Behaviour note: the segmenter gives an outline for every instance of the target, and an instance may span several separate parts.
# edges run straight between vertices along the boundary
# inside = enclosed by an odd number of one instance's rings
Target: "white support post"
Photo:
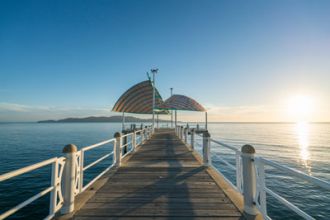
[[[114,147],[114,153],[115,165],[116,167],[120,167],[121,163],[121,159],[122,155],[121,156],[122,152],[121,154],[122,140],[121,134],[120,132],[116,132],[114,135],[114,136],[116,139],[116,143]]]
[[[213,163],[211,161],[210,146],[210,133],[208,131],[204,131],[203,134],[203,165],[205,166],[209,166]]]
[[[188,141],[188,127],[185,127],[184,130],[184,141],[187,145]]]
[[[148,131],[148,127],[146,126],[143,132],[144,136],[145,136],[144,139],[147,140],[149,139],[149,135],[150,135]]]
[[[122,131],[126,130],[125,129],[125,112],[123,112],[122,115]]]
[[[144,133],[145,131],[143,128],[140,132],[141,140],[141,145],[144,141],[144,135],[145,137]]]
[[[134,152],[136,148],[136,132],[134,128],[132,135],[132,151]]]
[[[58,160],[56,160],[52,165],[51,185],[52,186],[54,187],[52,191],[51,190],[50,199],[50,203],[49,214],[51,215],[55,214],[56,210],[57,198],[57,193],[60,186],[60,182],[58,180]]]
[[[79,166],[80,171],[79,173],[80,175],[79,181],[80,179],[79,186],[79,193],[82,192],[84,180],[84,150],[79,151],[81,152],[80,159],[80,168]]]
[[[255,149],[250,145],[244,145],[241,150],[242,154],[243,179],[243,185],[244,207],[244,212],[249,215],[255,216],[258,212],[256,206],[255,200],[256,188],[256,174],[254,164],[254,159]]]
[[[70,145],[66,145],[63,149],[63,153],[65,154],[66,161],[64,166],[63,181],[63,196],[64,202],[61,211],[62,214],[67,214],[73,212],[74,210],[75,189],[76,185],[75,184],[77,169],[79,169],[75,167],[77,156],[76,158],[77,151],[77,147],[72,144],[68,144]]]
[[[205,114],[205,129],[208,130],[208,115],[206,111]]]
[[[177,110],[175,110],[175,127],[177,127]]]
[[[195,142],[194,144],[195,138],[194,139],[195,133],[195,129],[192,128],[191,131],[191,149],[194,150],[194,148]]]
[[[241,157],[241,153],[238,151],[237,150],[235,154],[236,164],[236,186],[238,190],[238,191],[242,193],[242,174]]]
[[[260,201],[259,203],[258,201],[259,208],[264,218],[268,217],[267,210],[266,191],[265,190],[266,185],[265,184],[265,164],[260,160],[256,160],[256,170],[257,182],[256,197],[257,199],[259,195]]]

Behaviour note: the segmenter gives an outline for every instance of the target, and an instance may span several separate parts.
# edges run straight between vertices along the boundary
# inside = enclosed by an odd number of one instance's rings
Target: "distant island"
[[[109,116],[111,117],[99,116],[101,117],[89,116],[91,117],[79,118],[68,118],[57,120],[46,120],[38,121],[38,123],[63,123],[82,122],[122,122],[123,117],[121,116]],[[147,122],[152,122],[152,119],[143,119],[131,116],[125,116],[125,122],[131,123],[132,122],[144,123]],[[170,120],[159,120],[159,122],[170,122]]]

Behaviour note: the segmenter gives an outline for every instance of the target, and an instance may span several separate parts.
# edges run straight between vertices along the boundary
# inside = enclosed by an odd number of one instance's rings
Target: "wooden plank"
[[[232,204],[230,200],[226,197],[223,194],[222,197],[212,198],[181,198],[175,197],[165,198],[157,197],[155,198],[151,196],[149,197],[124,197],[126,196],[120,197],[113,197],[103,194],[101,195],[103,196],[98,196],[90,200],[89,202],[92,203],[96,202],[105,203],[105,202],[110,203],[114,202],[114,203],[118,202],[118,203],[122,202],[126,204],[134,203],[138,202],[139,203],[151,202],[160,203],[169,203],[173,204],[180,203],[192,203],[190,204],[199,203],[221,203]]]
[[[206,171],[206,168],[199,163],[188,149],[173,133],[168,131],[154,134],[152,139],[148,141],[133,154],[126,163],[123,164],[102,188],[98,190],[92,199],[91,199],[75,214],[74,219],[86,220],[91,219],[101,220],[106,219],[196,219],[209,219],[240,220],[244,219],[239,211],[219,187]]]
[[[136,203],[116,202],[112,203],[106,202],[90,202],[83,207],[86,209],[107,209],[111,210],[111,209],[115,212],[116,209],[121,210],[137,208],[150,209],[165,209],[178,210],[176,209],[183,210],[200,209],[205,210],[235,210],[235,206],[233,204],[227,203],[191,203],[187,202],[183,203],[178,202],[174,203],[170,202],[134,202]]]
[[[112,217],[106,216],[108,217],[93,216],[92,218],[87,216],[77,216],[73,219],[78,220],[122,220],[171,220],[169,219],[178,220],[192,220],[192,218],[190,217],[182,217],[178,216],[172,217],[147,217],[145,216],[141,217],[137,216],[131,217]],[[242,220],[242,218],[240,217],[207,217],[203,216],[205,217],[193,217],[193,220]]]
[[[94,216],[92,217],[99,216],[153,216],[157,217],[172,216],[195,217],[193,216],[205,217],[209,216],[210,217],[237,217],[241,216],[241,213],[235,210],[205,210],[195,209],[191,210],[169,209],[151,209],[137,208],[131,209],[128,207],[125,209],[118,209],[110,210],[106,208],[88,209],[83,209],[78,212],[77,215],[84,216]]]

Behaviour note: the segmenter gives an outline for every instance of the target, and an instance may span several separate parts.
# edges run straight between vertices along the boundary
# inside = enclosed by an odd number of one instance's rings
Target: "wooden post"
[[[241,148],[242,156],[243,180],[243,185],[244,207],[244,212],[248,214],[253,216],[257,215],[258,212],[255,204],[256,184],[256,175],[254,165],[254,158],[255,150],[253,146],[249,145],[245,145]]]
[[[203,134],[203,162],[204,166],[209,166],[211,165],[211,161],[210,146],[210,133],[208,131],[204,131]]]
[[[73,212],[74,210],[75,189],[76,185],[75,183],[76,177],[76,169],[78,169],[78,167],[76,167],[77,153],[77,148],[74,144],[69,144],[64,147],[62,152],[65,154],[66,161],[64,166],[63,181],[63,196],[64,202],[60,212],[63,214],[67,214]]]
[[[122,141],[121,134],[120,132],[116,132],[114,135],[114,136],[116,139],[116,145],[114,147],[114,153],[115,165],[116,167],[120,167],[121,163],[121,155],[122,157],[121,153]]]
[[[194,139],[195,134],[195,130],[193,127],[191,130],[191,149],[194,150],[194,143],[195,137]]]

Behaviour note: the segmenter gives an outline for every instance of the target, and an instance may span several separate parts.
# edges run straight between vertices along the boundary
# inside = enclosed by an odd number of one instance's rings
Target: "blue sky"
[[[317,110],[311,118],[315,121],[330,121],[329,105],[330,95],[330,1],[279,0],[275,1],[187,1],[183,0],[177,1],[110,1],[69,1],[10,1],[0,0],[0,121],[31,121],[43,119],[96,115],[111,115],[110,109],[121,94],[132,85],[146,79],[146,73],[150,68],[158,67],[157,86],[163,96],[168,97],[170,87],[174,87],[174,92],[191,96],[206,106],[210,112],[210,119],[214,121],[289,121],[291,116],[285,114],[283,110],[286,98],[296,94],[308,95],[317,101]],[[188,115],[186,119],[190,120],[192,116]]]

